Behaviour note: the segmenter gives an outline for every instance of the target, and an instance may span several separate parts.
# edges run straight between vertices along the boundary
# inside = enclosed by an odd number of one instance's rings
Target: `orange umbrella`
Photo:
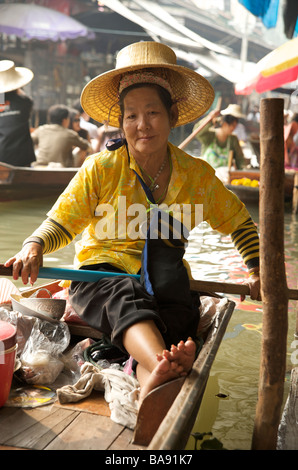
[[[287,83],[294,81],[298,78],[298,37],[291,40],[274,50],[261,59],[256,65],[254,74],[242,82],[237,83],[235,87],[235,93],[241,95],[248,95],[254,90],[260,93],[278,88]]]

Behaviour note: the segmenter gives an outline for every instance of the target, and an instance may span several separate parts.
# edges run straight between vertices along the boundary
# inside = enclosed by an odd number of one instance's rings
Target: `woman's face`
[[[224,121],[222,125],[222,127],[226,135],[231,135],[234,131],[237,126],[238,122],[236,120],[231,123],[229,125],[229,123]]]
[[[229,126],[229,133],[232,134],[236,128],[238,123],[236,122],[238,121],[235,121],[227,126]]]
[[[150,156],[163,159],[167,151],[167,144],[169,135],[171,130],[171,126],[175,121],[173,109],[170,117],[155,88],[145,86],[140,88],[135,88],[128,92],[124,99],[124,111],[122,125],[129,149],[135,158],[142,158]]]
[[[80,115],[78,114],[75,116],[74,117],[72,121],[72,124],[73,130],[77,132],[80,131]]]

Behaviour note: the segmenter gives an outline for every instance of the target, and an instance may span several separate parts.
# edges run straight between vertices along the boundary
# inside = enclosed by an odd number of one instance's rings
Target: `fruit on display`
[[[248,187],[259,187],[259,181],[255,179],[246,178],[243,178],[239,179],[234,179],[231,181],[231,185],[240,185]]]

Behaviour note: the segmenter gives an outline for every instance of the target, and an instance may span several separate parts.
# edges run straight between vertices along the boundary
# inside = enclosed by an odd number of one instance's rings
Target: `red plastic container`
[[[8,398],[10,391],[12,380],[15,363],[16,352],[17,348],[16,337],[16,329],[13,325],[9,323],[4,321],[0,321],[0,408],[4,405]]]

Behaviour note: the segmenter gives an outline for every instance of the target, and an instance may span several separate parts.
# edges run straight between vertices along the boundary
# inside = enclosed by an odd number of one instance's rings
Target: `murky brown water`
[[[260,352],[262,335],[262,304],[248,300],[242,303],[235,297],[236,307],[215,360],[207,386],[201,409],[194,429],[199,432],[212,432],[214,436],[222,442],[226,449],[250,449],[254,420],[258,388]],[[239,255],[234,250],[230,238],[221,236],[204,224],[192,232],[186,254],[192,268],[193,276],[198,279],[230,281],[235,282],[245,276],[246,270]],[[3,262],[19,250],[23,241],[41,222],[52,205],[54,199],[41,199],[29,201],[0,203],[0,262]],[[297,288],[298,270],[297,266],[298,252],[298,219],[287,212],[285,218],[285,257],[289,288]],[[44,264],[49,267],[72,267],[74,248],[73,244],[59,252],[46,256]],[[297,302],[289,301],[289,323],[287,369],[291,370],[291,348],[295,327],[297,308]],[[258,209],[250,209],[254,220],[258,223]],[[194,441],[191,437],[187,448],[194,448]],[[286,380],[285,396],[288,392],[288,384]],[[218,393],[226,398],[218,398]],[[19,281],[16,286],[22,287]],[[40,279],[40,284],[46,281]]]

